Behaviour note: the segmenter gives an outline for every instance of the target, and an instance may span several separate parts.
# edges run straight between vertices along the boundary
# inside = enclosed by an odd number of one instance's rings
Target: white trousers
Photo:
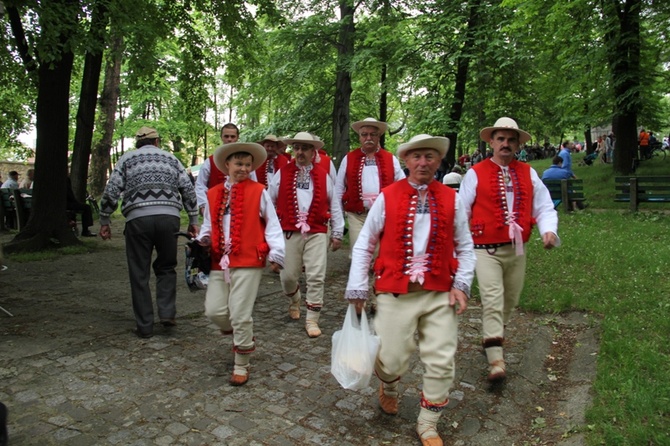
[[[389,292],[377,295],[377,313],[374,324],[381,343],[375,366],[375,372],[382,381],[391,382],[401,377],[408,369],[411,356],[416,349],[415,331],[418,332],[418,340],[419,356],[424,366],[423,385],[424,398],[432,402],[441,402],[446,400],[453,383],[455,372],[455,356],[457,347],[458,319],[454,308],[449,305],[449,293],[429,291],[419,291],[395,296]]]
[[[288,295],[293,294],[299,286],[299,280],[304,265],[306,284],[306,304],[318,307],[323,306],[324,287],[327,264],[328,234],[324,233],[307,233],[305,239],[299,231],[285,233],[285,254],[284,267],[280,272],[281,283],[284,293]]]
[[[233,343],[236,350],[245,351],[253,350],[255,344],[253,338],[253,322],[252,313],[263,271],[263,268],[232,268],[229,270],[230,276],[230,283],[225,283],[223,271],[214,270],[210,272],[205,301],[205,315],[223,331],[233,331]]]
[[[495,252],[484,249],[475,249],[477,259],[476,266],[476,273],[481,299],[482,307],[483,339],[498,338],[504,338],[504,327],[508,322],[514,309],[517,305],[524,285],[526,261],[526,255],[517,256],[513,245],[507,245],[497,248]]]

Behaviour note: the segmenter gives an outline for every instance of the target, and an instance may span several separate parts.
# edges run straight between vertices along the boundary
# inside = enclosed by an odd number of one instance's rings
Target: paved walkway
[[[130,333],[133,323],[126,278],[109,277],[101,260],[86,254],[45,261],[36,269],[12,263],[13,275],[0,273],[0,305],[14,313],[13,319],[0,312],[0,399],[10,407],[10,445],[18,445],[364,445],[419,445],[413,429],[418,410],[422,366],[416,358],[408,374],[401,381],[400,413],[395,418],[379,412],[376,395],[378,381],[373,377],[369,389],[355,392],[341,389],[330,373],[331,336],[341,325],[346,308],[342,300],[348,265],[347,250],[331,253],[321,337],[309,340],[304,330],[304,307],[302,321],[290,321],[277,276],[265,273],[255,310],[256,353],[252,357],[251,380],[243,387],[232,387],[227,383],[234,364],[230,338],[221,336],[203,315],[204,292],[190,293],[180,279],[178,327],[168,334],[159,325],[153,338],[141,341]],[[490,389],[485,380],[486,362],[479,346],[480,310],[475,299],[461,322],[457,377],[449,405],[439,425],[446,445],[559,444],[565,446],[582,444],[583,411],[589,402],[590,383],[595,373],[598,333],[587,316],[576,313],[561,317],[518,315],[508,329],[507,353],[509,377],[504,388]],[[59,262],[81,262],[81,273],[59,278]],[[108,249],[103,258],[118,267],[126,265],[123,249]],[[112,288],[111,297],[101,299],[88,289],[93,282],[98,289]],[[42,283],[42,291],[35,291],[35,283]]]

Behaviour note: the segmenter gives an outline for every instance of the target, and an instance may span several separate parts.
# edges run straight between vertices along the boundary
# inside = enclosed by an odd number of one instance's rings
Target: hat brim
[[[276,140],[267,139],[263,139],[265,140],[258,141],[258,144],[262,145],[266,142],[272,142],[276,143],[281,147],[286,147],[286,143],[283,140],[279,139],[275,141]]]
[[[450,147],[450,140],[445,137],[430,137],[428,138],[424,138],[416,141],[412,141],[400,145],[397,150],[396,154],[399,158],[404,160],[408,153],[413,150],[424,149],[431,149],[436,150],[442,159],[447,154]]]
[[[492,134],[497,130],[507,130],[516,131],[519,136],[519,143],[523,144],[527,142],[532,138],[530,134],[523,130],[515,128],[507,127],[486,127],[480,131],[480,138],[487,143],[491,141]]]
[[[367,126],[375,127],[380,129],[381,133],[385,133],[388,129],[388,124],[384,122],[378,121],[362,120],[364,121],[358,121],[351,124],[352,129],[357,133],[359,133],[361,128]]]
[[[222,172],[227,175],[229,174],[226,164],[226,160],[233,154],[239,152],[246,152],[252,155],[252,171],[254,171],[266,161],[267,157],[267,153],[265,149],[262,145],[255,143],[247,143],[238,142],[221,145],[217,148],[213,156],[215,166]]]
[[[315,150],[318,150],[324,147],[324,141],[318,140],[297,139],[293,138],[294,139],[282,139],[282,140],[285,144],[286,145],[293,145],[294,143],[298,143],[309,144],[314,146]]]

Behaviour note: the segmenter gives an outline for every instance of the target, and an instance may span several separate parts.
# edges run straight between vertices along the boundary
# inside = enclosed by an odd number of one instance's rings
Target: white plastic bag
[[[332,337],[331,366],[331,372],[343,388],[354,390],[362,389],[367,387],[374,369],[374,365],[380,342],[379,337],[375,335],[369,326],[364,309],[359,320],[356,314],[354,304],[349,304],[342,329],[334,333]]]

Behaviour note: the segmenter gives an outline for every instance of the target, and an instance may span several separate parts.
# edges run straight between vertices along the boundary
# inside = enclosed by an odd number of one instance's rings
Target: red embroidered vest
[[[226,175],[217,168],[215,164],[213,159],[213,155],[209,156],[210,166],[210,175],[208,181],[208,188],[210,189],[214,186],[225,183]]]
[[[294,162],[290,163],[281,169],[281,175],[276,206],[277,213],[281,226],[284,231],[300,231],[297,227],[299,214],[296,183],[299,168]],[[312,200],[308,214],[307,223],[310,227],[309,233],[323,233],[327,232],[327,227],[330,217],[330,202],[328,197],[326,180],[328,175],[320,168],[313,167],[310,172],[314,190],[313,191]]]
[[[503,176],[500,166],[488,159],[472,167],[476,172],[478,180],[475,200],[473,204],[470,225],[473,240],[475,244],[493,244],[510,242],[509,225],[506,220],[506,213],[508,209]],[[514,194],[513,210],[516,221],[523,229],[522,238],[524,243],[528,242],[534,222],[532,218],[532,209],[533,189],[529,165],[524,163],[513,160],[508,167]]]
[[[361,197],[362,191],[362,177],[366,154],[359,148],[347,154],[347,169],[346,174],[347,188],[342,197],[343,207],[346,212],[364,212],[364,205]],[[375,153],[375,157],[380,179],[380,190],[394,182],[395,173],[394,172],[393,155],[384,149],[380,149]]]
[[[266,189],[259,183],[248,179],[242,182],[234,184],[231,188],[230,195],[230,237],[232,244],[229,256],[231,268],[240,267],[264,267],[266,263],[266,258],[269,252],[269,247],[265,240],[265,222],[260,216],[260,206],[261,194]],[[219,263],[223,255],[223,247],[221,241],[223,228],[221,222],[221,207],[226,205],[223,201],[225,197],[225,187],[223,183],[209,189],[207,193],[209,203],[211,227],[211,266],[213,270],[221,270]]]
[[[268,186],[268,180],[267,176],[268,168],[268,164],[272,162],[273,168],[273,172],[276,174],[280,168],[284,166],[289,163],[289,160],[284,156],[279,155],[271,159],[268,158],[265,163],[255,170],[258,182],[262,184],[267,188]]]
[[[405,179],[384,188],[386,222],[381,236],[379,254],[374,266],[376,292],[385,292],[397,294],[407,294],[410,278],[409,269],[412,265],[411,260],[414,254],[412,246],[413,222],[419,197],[418,191]],[[443,185],[437,181],[432,181],[428,186],[427,201],[431,218],[430,238],[426,250],[429,257],[424,279],[423,288],[427,290],[447,292],[451,290],[453,278],[458,268],[458,262],[454,255],[454,233],[455,199],[456,193],[453,189]]]

